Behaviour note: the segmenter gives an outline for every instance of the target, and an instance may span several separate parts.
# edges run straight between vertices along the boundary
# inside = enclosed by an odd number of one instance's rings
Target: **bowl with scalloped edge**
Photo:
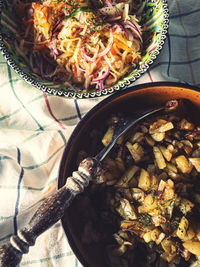
[[[135,14],[140,17],[140,23],[142,30],[143,47],[140,61],[130,72],[111,85],[107,86],[103,89],[92,89],[84,90],[81,86],[77,88],[73,86],[69,86],[62,82],[53,81],[53,79],[44,77],[41,73],[39,74],[32,65],[32,55],[31,48],[27,47],[24,51],[21,47],[21,42],[19,45],[19,35],[21,39],[22,33],[19,32],[19,19],[13,7],[14,1],[10,0],[6,1],[0,0],[0,50],[10,66],[11,66],[20,77],[33,86],[43,91],[54,95],[67,97],[68,98],[90,98],[108,95],[118,91],[123,90],[140,78],[142,74],[146,72],[158,56],[164,44],[168,27],[168,9],[166,0],[141,0],[136,2],[140,4]],[[49,62],[48,58],[48,63],[45,70],[51,67],[55,62]],[[26,36],[26,32],[22,34]]]
[[[160,82],[133,86],[134,87],[112,95],[103,100],[87,113],[75,128],[69,140],[62,157],[59,174],[58,183],[59,188],[65,184],[67,177],[71,176],[72,172],[77,170],[80,154],[83,158],[88,156],[92,157],[98,154],[103,147],[102,139],[107,131],[109,125],[108,120],[111,115],[133,113],[153,105],[158,105],[163,104],[172,99],[189,99],[194,105],[194,109],[190,107],[187,112],[197,126],[199,125],[200,93],[197,87],[180,83]],[[108,200],[113,198],[112,189],[117,187],[116,183],[107,187],[99,184],[96,188],[94,183],[91,181],[88,188],[87,186],[82,194],[78,195],[69,208],[62,219],[62,224],[69,242],[75,254],[83,266],[93,267],[128,266],[173,266],[168,263],[164,262],[163,265],[156,264],[146,265],[141,263],[138,259],[130,264],[120,265],[118,260],[114,265],[109,264],[107,245],[113,242],[112,238],[113,234],[119,231],[120,220],[116,221],[118,226],[116,231],[116,222],[110,220],[116,215],[110,208],[110,213],[106,213],[108,206],[113,207],[112,202]],[[190,261],[177,265],[172,265],[179,267],[186,266],[190,266]],[[118,154],[113,151],[114,154],[109,154],[111,158],[124,157]],[[140,127],[136,127],[135,134],[143,132]],[[147,165],[140,165],[132,160],[132,165],[143,166],[145,169]],[[146,258],[146,253],[140,254],[140,260]],[[164,145],[159,140],[155,145],[160,146]],[[180,180],[176,180],[171,178],[174,182],[180,185]],[[163,253],[161,245],[158,253]],[[190,222],[191,217],[187,213],[187,218]],[[189,127],[185,132],[191,134]],[[126,259],[125,254],[122,253],[122,259]],[[179,240],[176,236],[176,247]],[[190,175],[189,177],[189,182],[193,181]],[[137,252],[137,238],[135,242]],[[137,179],[139,174],[133,176]],[[130,248],[129,252],[135,252]],[[171,175],[166,177],[170,180]],[[144,123],[148,124],[146,118]],[[127,243],[127,248],[131,245]],[[134,199],[131,203],[135,204]],[[109,181],[113,181],[111,177]],[[166,171],[163,168],[162,172]],[[133,187],[137,186],[134,183]],[[153,255],[153,248],[151,252]],[[97,187],[100,189],[98,192]],[[143,142],[143,148],[145,147]]]

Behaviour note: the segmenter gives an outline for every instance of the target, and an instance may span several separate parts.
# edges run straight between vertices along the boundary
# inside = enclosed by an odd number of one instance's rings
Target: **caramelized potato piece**
[[[156,139],[155,141],[151,136],[146,135],[145,138],[146,142],[148,145],[153,147],[155,144]]]
[[[162,133],[170,130],[174,128],[173,123],[162,119],[158,119],[158,120],[151,125],[150,124],[149,133],[151,134],[158,133]]]
[[[110,142],[112,138],[114,131],[114,130],[113,126],[109,126],[105,134],[102,139],[102,142],[104,146],[107,146]]]
[[[195,233],[192,227],[193,226],[189,226],[189,227],[184,238],[181,240],[186,241],[188,241],[193,239],[195,235]]]
[[[144,133],[142,132],[136,132],[129,140],[129,142],[133,143],[132,144],[136,142],[141,142],[144,138]]]
[[[126,146],[128,149],[133,158],[136,163],[139,162],[142,158],[144,154],[144,151],[142,146],[138,143],[134,143],[133,146],[130,142],[126,142]]]
[[[182,119],[179,123],[178,125],[180,129],[185,130],[194,130],[195,127],[193,123],[189,122],[185,119]]]
[[[131,188],[131,191],[133,199],[134,199],[139,202],[143,202],[144,200],[145,195],[143,191],[139,188]]]
[[[160,142],[164,140],[165,136],[165,132],[161,132],[160,134],[159,132],[157,133],[151,134],[152,139],[157,142]]]
[[[117,183],[117,186],[122,187],[128,187],[128,184],[133,177],[134,179],[134,176],[137,172],[139,169],[139,167],[135,165],[132,166],[125,172]]]
[[[169,149],[164,147],[165,146],[159,146],[159,148],[163,155],[167,161],[170,161],[172,157],[172,154]]]
[[[124,219],[133,220],[137,219],[137,215],[136,215],[134,207],[130,203],[127,199],[123,198],[121,198],[120,201],[120,206],[116,209],[119,213]]]
[[[177,237],[180,237],[178,238],[183,239],[186,235],[189,224],[188,220],[183,216],[184,217],[182,217],[177,230],[176,233]]]
[[[164,158],[160,150],[157,146],[154,146],[153,149],[154,156],[159,169],[163,169],[167,166]]]
[[[182,198],[181,201],[179,208],[180,208],[181,212],[185,215],[190,212],[191,212],[191,211],[194,206],[194,205],[190,200]]]
[[[138,183],[138,187],[142,189],[143,190],[147,191],[151,185],[151,181],[149,173],[144,169],[141,169]]]
[[[200,172],[200,158],[189,158],[189,160],[198,172]]]
[[[162,254],[161,255],[161,256],[164,260],[168,262],[172,262],[176,256],[177,254],[178,253],[169,254],[165,252]]]
[[[175,242],[169,239],[164,239],[161,243],[161,245],[163,249],[166,253],[171,254],[171,247],[174,246],[175,246]]]
[[[193,254],[199,256],[200,256],[200,241],[185,241],[187,242],[183,242],[183,247]]]
[[[177,157],[176,158],[175,160],[178,168],[182,173],[190,173],[192,169],[192,165],[190,164],[188,160],[184,155],[181,155]]]
[[[147,195],[144,200],[144,204],[143,205],[146,211],[147,212],[157,208],[157,199],[153,196],[154,195],[150,193],[150,194]]]

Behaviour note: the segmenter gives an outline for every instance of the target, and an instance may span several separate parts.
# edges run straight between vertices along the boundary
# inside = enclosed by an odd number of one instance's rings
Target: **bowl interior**
[[[60,167],[58,187],[64,186],[67,177],[69,177],[73,171],[77,169],[77,155],[80,150],[85,150],[89,152],[92,157],[100,150],[97,146],[95,151],[91,151],[92,146],[91,131],[96,128],[102,128],[105,126],[105,122],[109,115],[121,111],[119,112],[129,113],[140,109],[148,105],[164,103],[168,100],[173,99],[185,98],[191,100],[200,111],[200,93],[193,87],[188,87],[184,85],[171,83],[158,83],[156,84],[142,85],[125,91],[120,94],[113,95],[103,101],[92,109],[82,120],[75,129],[64,152]],[[104,244],[98,243],[86,246],[81,243],[81,237],[83,230],[83,226],[81,222],[81,219],[85,211],[84,205],[79,201],[79,197],[78,196],[66,212],[62,220],[63,226],[70,243],[76,255],[84,266],[101,267],[107,264],[105,248]],[[191,115],[199,120],[197,112]]]
[[[10,65],[22,78],[32,85],[42,90],[55,95],[73,98],[84,98],[101,96],[106,95],[125,88],[141,76],[149,67],[153,63],[163,46],[167,31],[168,25],[168,10],[166,0],[150,1],[141,0],[141,7],[138,12],[142,18],[141,25],[145,30],[143,33],[144,47],[142,57],[142,59],[137,67],[125,77],[121,79],[118,83],[111,87],[98,92],[90,91],[78,91],[75,89],[69,89],[62,85],[57,85],[49,81],[45,81],[32,72],[29,67],[26,57],[24,57],[22,53],[17,53],[14,43],[16,42],[16,35],[18,31],[17,18],[14,10],[12,7],[13,0],[6,1],[0,0],[0,49]]]

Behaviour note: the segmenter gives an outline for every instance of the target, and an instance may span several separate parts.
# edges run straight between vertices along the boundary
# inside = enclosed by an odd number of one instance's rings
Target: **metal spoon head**
[[[186,107],[186,104],[189,105],[190,100],[184,99],[181,99],[177,100],[170,100],[168,101],[164,104],[146,108],[146,109],[136,112],[119,120],[117,124],[115,126],[113,136],[109,144],[105,147],[94,157],[96,161],[102,161],[110,151],[120,136],[124,135],[129,129],[145,118],[155,114],[163,112],[166,113],[174,111],[179,109],[179,112],[183,111],[183,108]]]

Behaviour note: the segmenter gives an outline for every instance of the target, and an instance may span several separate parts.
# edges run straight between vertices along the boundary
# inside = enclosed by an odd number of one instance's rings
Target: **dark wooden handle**
[[[17,235],[13,235],[10,239],[10,242],[0,247],[0,267],[13,267],[17,266],[20,262],[23,254],[28,253],[29,247],[34,245],[37,237],[57,222],[64,214],[65,209],[71,204],[71,202],[77,194],[81,193],[88,184],[90,180],[96,176],[98,170],[98,166],[96,161],[91,158],[84,159],[79,166],[78,171],[73,172],[72,177],[67,178],[66,184],[45,200],[35,213],[28,224],[22,230],[18,230]]]

